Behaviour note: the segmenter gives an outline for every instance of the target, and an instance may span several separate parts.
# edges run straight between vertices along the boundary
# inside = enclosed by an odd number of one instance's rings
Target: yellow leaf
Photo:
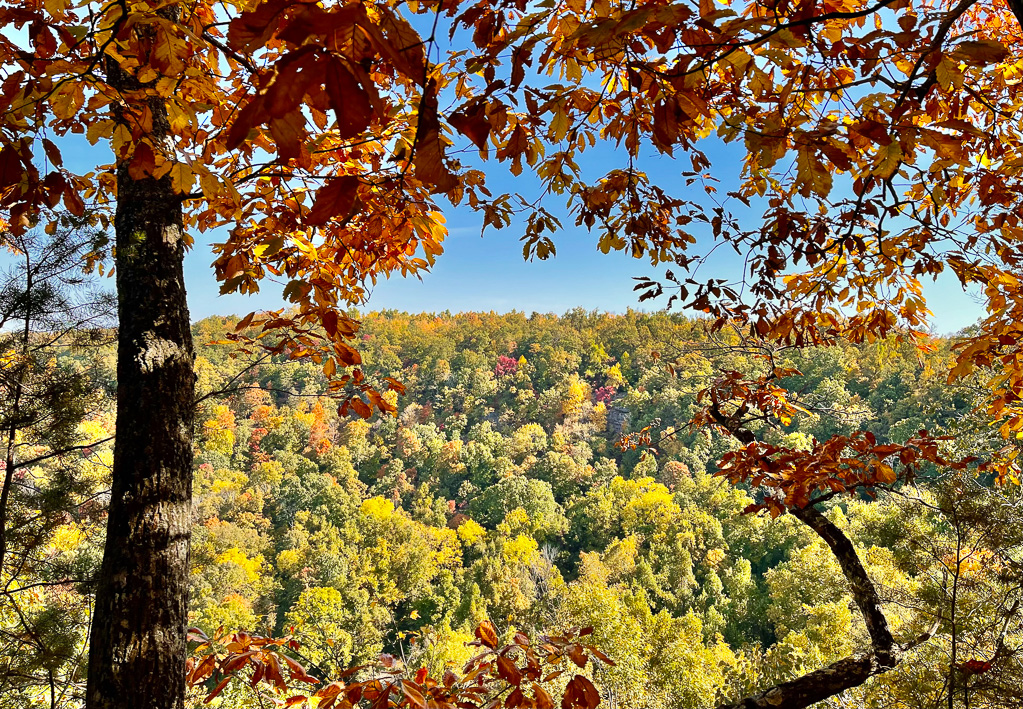
[[[191,168],[187,163],[179,162],[173,165],[169,172],[171,177],[172,187],[176,194],[190,194],[195,181],[195,176]]]
[[[175,35],[173,30],[161,24],[154,42],[151,60],[155,68],[167,77],[173,77],[184,71],[185,67],[182,57],[188,53],[188,48],[184,41]]]
[[[130,129],[123,124],[117,124],[112,131],[112,146],[113,151],[118,158],[123,158],[127,156],[129,152],[132,140],[132,134]]]
[[[873,173],[883,178],[888,178],[892,176],[900,166],[903,156],[902,148],[898,141],[892,141],[891,143],[883,147],[878,151],[877,160]]]
[[[73,81],[68,81],[61,86],[53,97],[51,106],[54,116],[60,119],[69,119],[74,116],[83,105],[85,101],[84,89],[83,82]]]
[[[830,172],[810,149],[804,147],[799,150],[797,158],[797,178],[796,183],[799,187],[800,194],[807,198],[812,194],[826,196],[832,189],[832,177]]]
[[[949,90],[952,86],[961,87],[963,82],[963,74],[959,69],[958,64],[946,56],[942,57],[936,68],[936,78],[940,87],[944,90]]]
[[[191,123],[192,117],[188,111],[182,108],[178,102],[174,101],[168,101],[167,104],[168,117],[172,131],[178,133],[188,126]]]
[[[550,136],[551,140],[556,142],[562,140],[567,133],[569,126],[569,118],[563,107],[559,105],[555,111],[550,126]]]
[[[92,145],[96,145],[99,140],[111,137],[114,129],[114,122],[111,120],[100,120],[89,125],[86,134],[87,139]]]
[[[50,15],[56,17],[63,17],[65,13],[67,4],[67,0],[44,0],[44,6]]]

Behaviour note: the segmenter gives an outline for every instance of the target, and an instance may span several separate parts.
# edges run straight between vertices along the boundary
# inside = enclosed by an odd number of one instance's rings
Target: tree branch
[[[781,683],[762,692],[734,703],[719,705],[718,709],[802,709],[863,683],[872,676],[890,670],[898,664],[902,652],[895,644],[876,589],[866,572],[849,538],[817,509],[810,505],[805,508],[789,510],[794,516],[813,530],[830,547],[850,585],[853,597],[865,621],[871,640],[871,649],[839,660],[821,669],[811,672],[793,680]],[[929,639],[933,629],[913,642],[913,647]]]
[[[743,699],[736,703],[719,705],[718,709],[801,709],[826,699],[852,687],[858,686],[872,676],[891,668],[880,666],[873,651],[848,657],[819,670],[814,671],[793,680],[779,684],[765,691]]]
[[[897,664],[897,650],[882,608],[882,603],[875,587],[864,569],[852,543],[842,531],[812,505],[802,509],[792,509],[790,513],[809,527],[827,544],[838,561],[846,578],[849,582],[853,597],[864,619],[871,640],[872,650],[883,669],[890,669]]]

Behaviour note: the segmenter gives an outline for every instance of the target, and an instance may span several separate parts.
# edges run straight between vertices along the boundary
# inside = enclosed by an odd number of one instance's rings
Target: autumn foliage
[[[503,706],[507,709],[555,709],[550,687],[571,667],[584,668],[590,659],[612,666],[614,662],[584,639],[593,632],[592,628],[572,629],[565,635],[542,637],[535,643],[523,632],[513,632],[510,644],[502,644],[494,626],[488,619],[476,627],[474,640],[468,645],[478,650],[460,673],[448,668],[440,678],[431,677],[426,667],[411,671],[401,659],[383,653],[376,664],[353,667],[334,680],[312,677],[288,652],[301,655],[301,644],[292,638],[274,639],[238,632],[212,640],[198,629],[191,630],[190,639],[198,643],[189,661],[188,684],[192,687],[207,685],[212,687],[203,701],[210,702],[232,682],[243,682],[283,706],[314,707],[318,709],[349,709],[360,705],[376,709],[467,709]],[[560,682],[561,709],[595,709],[601,700],[591,680],[583,674],[573,674]],[[302,686],[313,685],[301,693]]]
[[[377,278],[420,273],[441,253],[445,229],[438,198],[479,210],[485,226],[522,225],[525,256],[549,257],[562,219],[542,202],[491,193],[494,168],[460,157],[467,149],[518,174],[528,167],[539,178],[543,194],[566,199],[575,224],[596,230],[599,250],[618,250],[688,269],[701,261],[702,239],[710,236],[748,255],[747,271],[733,282],[669,275],[666,286],[679,303],[749,327],[758,336],[806,344],[843,336],[856,341],[923,329],[928,312],[919,283],[945,272],[983,291],[990,313],[981,332],[964,344],[952,376],[995,365],[991,414],[1018,422],[1017,327],[1020,303],[1013,245],[1019,233],[1016,141],[1018,24],[1015,4],[994,0],[923,4],[906,0],[837,4],[831,2],[630,4],[576,0],[531,6],[524,2],[311,3],[299,0],[165,3],[142,1],[82,7],[56,0],[7,5],[0,12],[3,23],[27,31],[28,51],[0,38],[9,73],[1,89],[6,129],[0,149],[2,202],[13,227],[20,230],[60,203],[75,213],[114,201],[112,167],[77,173],[64,165],[59,138],[73,132],[108,144],[135,179],[167,176],[187,205],[186,228],[200,232],[230,226],[214,266],[225,292],[255,292],[268,279],[280,280],[297,311],[260,314],[249,321],[274,351],[316,358],[336,380],[365,396],[350,407],[360,415],[388,405],[349,369],[361,361],[351,341],[357,326],[342,307],[362,300]],[[721,206],[709,207],[694,194],[717,166],[707,140],[712,135],[741,147],[741,179]],[[680,194],[654,183],[637,161],[647,148],[688,162]],[[587,152],[611,142],[623,156],[602,175],[590,175]],[[114,64],[135,82],[129,90],[107,79]],[[746,209],[762,210],[749,228],[735,215]],[[664,292],[665,283],[645,280],[646,293]],[[444,32],[455,44],[440,51]]]
[[[987,310],[979,326],[962,336],[944,373],[952,383],[981,376],[987,414],[1005,440],[1023,432],[1023,285],[1020,262],[1023,145],[1019,135],[1023,6],[1017,0],[698,2],[575,0],[313,2],[309,0],[126,0],[108,3],[33,0],[0,4],[0,22],[19,36],[0,35],[0,210],[11,234],[58,227],[58,208],[116,230],[119,278],[163,243],[176,269],[192,236],[224,228],[213,268],[224,292],[252,293],[275,281],[291,307],[245,316],[227,338],[242,350],[315,361],[343,415],[397,411],[389,392],[404,388],[393,376],[367,377],[348,306],[362,303],[380,278],[422,274],[441,253],[445,231],[442,202],[477,210],[484,228],[519,227],[526,259],[555,254],[555,235],[568,223],[594,231],[599,251],[620,251],[674,269],[637,282],[643,299],[667,294],[670,303],[706,314],[715,329],[736,328],[753,348],[878,342],[890,337],[923,346],[929,321],[923,284],[943,276],[979,293]],[[898,444],[856,430],[799,445],[762,441],[761,426],[784,426],[807,409],[777,383],[799,373],[771,367],[757,376],[725,371],[703,394],[694,424],[723,430],[740,446],[722,456],[721,474],[768,490],[762,504],[776,514],[789,509],[833,545],[872,629],[870,665],[834,665],[851,681],[888,670],[897,658],[869,579],[836,533],[814,516],[817,503],[908,482],[924,464],[962,473],[975,461],[945,457],[943,437],[921,433]],[[162,478],[188,490],[191,422],[190,343],[183,290],[174,290],[177,359],[164,401],[181,403],[162,430],[180,462]],[[731,279],[705,277],[699,269],[721,244],[743,257],[742,272]],[[1018,448],[1008,443],[979,467],[1002,481],[1018,479]],[[536,178],[537,194],[495,194],[497,168]],[[681,180],[660,184],[643,161],[679,159]],[[578,416],[588,391],[577,379],[559,410],[566,421]],[[132,455],[118,455],[116,488],[136,483]],[[83,168],[76,136],[109,149]],[[141,334],[167,314],[147,311],[133,323]],[[183,579],[185,552],[175,549],[165,556]],[[185,528],[150,535],[162,552],[166,535],[187,540]],[[713,182],[736,165],[729,190],[719,195]],[[652,421],[629,445],[651,442],[658,429]],[[104,267],[106,247],[98,243],[86,261]],[[175,286],[174,268],[160,283]]]

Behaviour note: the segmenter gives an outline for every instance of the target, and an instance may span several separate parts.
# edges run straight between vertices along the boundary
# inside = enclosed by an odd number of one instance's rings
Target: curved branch
[[[883,672],[891,668],[881,666],[873,652],[870,652],[847,657],[819,670],[814,671],[793,680],[779,684],[765,691],[731,704],[719,705],[718,709],[801,709],[826,699],[848,689],[862,684],[873,675]]]
[[[718,709],[802,709],[854,687],[861,685],[871,677],[894,668],[906,652],[929,639],[937,629],[937,624],[904,647],[897,646],[890,631],[877,590],[867,574],[851,541],[840,529],[811,504],[804,508],[790,510],[793,515],[816,533],[830,548],[850,585],[853,597],[865,621],[871,640],[871,649],[839,660],[823,668],[775,686],[734,703],[719,705]]]
[[[889,629],[887,619],[883,612],[881,600],[874,585],[867,574],[851,541],[840,529],[812,505],[802,509],[792,509],[791,514],[812,529],[830,548],[850,585],[853,598],[863,617],[871,639],[872,651],[883,668],[890,669],[897,664],[897,653],[894,639]]]

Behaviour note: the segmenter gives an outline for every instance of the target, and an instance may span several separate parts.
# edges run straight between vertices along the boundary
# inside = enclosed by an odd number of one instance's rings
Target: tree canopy
[[[550,202],[567,201],[569,219],[596,232],[596,246],[673,266],[661,279],[640,279],[638,290],[711,315],[716,327],[742,330],[741,348],[761,352],[764,368],[728,369],[701,396],[695,422],[725,431],[739,445],[726,453],[721,470],[735,483],[770,488],[756,506],[795,515],[827,543],[852,586],[873,648],[831,666],[849,680],[891,668],[908,648],[896,646],[867,573],[844,533],[815,508],[837,495],[905,482],[929,464],[964,472],[977,461],[947,456],[941,441],[924,431],[901,442],[880,441],[870,431],[842,431],[804,446],[763,440],[755,426],[764,421],[785,425],[805,408],[777,382],[800,374],[774,361],[777,346],[873,342],[894,335],[924,346],[927,309],[920,283],[946,272],[981,293],[988,315],[961,342],[945,372],[952,381],[984,371],[988,413],[1007,439],[1023,429],[1019,255],[1020,150],[1018,116],[1022,8],[1015,1],[721,2],[365,2],[121,0],[107,3],[41,0],[0,4],[0,20],[25,40],[0,35],[0,207],[14,237],[37,225],[54,232],[57,206],[114,229],[119,301],[118,420],[109,529],[97,605],[90,701],[95,708],[132,702],[118,688],[142,687],[136,702],[179,706],[183,657],[194,405],[193,353],[180,264],[193,232],[228,227],[214,266],[224,291],[250,292],[279,279],[294,309],[246,316],[230,336],[245,348],[314,359],[330,379],[342,411],[364,417],[396,410],[385,389],[403,388],[394,378],[367,380],[355,339],[358,323],[345,307],[360,302],[377,278],[426,270],[442,251],[444,201],[481,211],[485,227],[522,226],[525,257],[549,258],[562,223]],[[700,279],[698,268],[718,244],[743,254],[746,268],[734,281]],[[714,162],[711,142],[735,143],[742,158],[738,185],[714,202],[714,179],[730,166]],[[114,159],[81,168],[68,159],[73,133],[109,145]],[[660,185],[645,171],[643,157],[652,151],[682,161],[682,180]],[[498,164],[536,179],[535,194],[493,193]],[[981,465],[1002,481],[1017,479],[1016,446],[1008,445]],[[613,143],[620,161],[593,175],[588,152]],[[551,455],[542,482],[555,494],[570,464]],[[559,403],[567,416],[586,403],[581,379]],[[629,438],[638,447],[651,440],[653,425]],[[809,701],[803,684],[776,690]],[[503,376],[518,376],[518,366],[501,363]],[[145,603],[150,596],[167,602],[158,612]],[[88,259],[102,264],[101,244]]]
[[[116,197],[110,167],[78,174],[64,167],[58,138],[71,132],[108,143],[133,178],[166,176],[186,206],[186,230],[231,227],[215,266],[225,291],[252,292],[266,278],[280,278],[299,315],[266,315],[259,321],[286,334],[290,351],[307,354],[323,331],[333,347],[321,354],[337,369],[358,362],[348,341],[356,328],[341,306],[362,300],[367,284],[392,273],[416,274],[440,254],[444,230],[440,198],[483,211],[485,224],[500,227],[524,215],[524,254],[545,258],[556,249],[552,237],[561,226],[548,201],[567,199],[575,223],[597,229],[600,250],[618,249],[688,269],[699,262],[708,234],[749,254],[743,287],[680,277],[676,294],[684,304],[751,324],[760,335],[811,342],[837,336],[862,339],[926,323],[919,281],[950,269],[965,285],[980,284],[992,309],[984,330],[964,353],[957,372],[994,359],[1011,335],[1018,165],[1016,53],[1020,31],[1015,8],[1002,2],[752,3],[581,2],[517,3],[319,3],[273,0],[261,3],[16,3],[3,10],[4,24],[27,30],[27,50],[4,37],[4,203],[16,230],[36,220],[38,211],[60,203],[80,214],[86,201],[109,205]],[[713,164],[706,148],[714,137],[743,145],[742,180],[718,208],[692,194],[702,181],[727,167]],[[541,187],[530,199],[489,193],[494,171],[488,160],[535,172]],[[688,170],[682,186],[653,184],[644,171],[643,154],[652,149],[678,158]],[[587,150],[609,141],[621,149],[621,164],[600,175],[579,168]],[[111,61],[135,80],[128,88],[110,80]],[[736,218],[729,204],[763,210],[760,218]],[[153,100],[168,114],[154,124]],[[997,401],[1012,407],[1012,387]]]

